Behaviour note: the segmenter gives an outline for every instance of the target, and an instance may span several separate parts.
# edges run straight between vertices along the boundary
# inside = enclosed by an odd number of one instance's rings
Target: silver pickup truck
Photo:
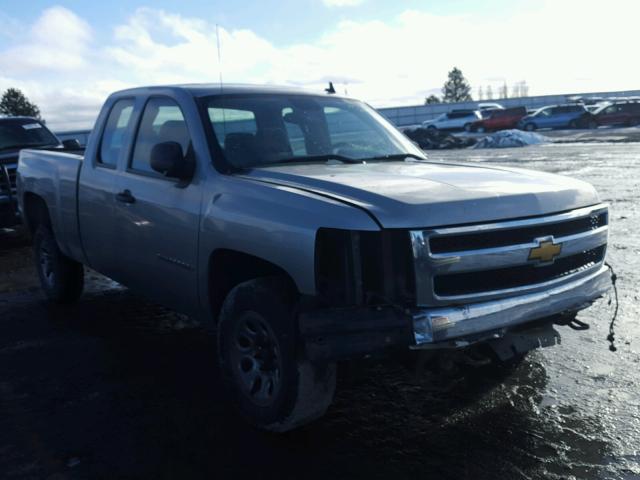
[[[527,170],[430,162],[418,148],[366,104],[347,98],[265,87],[195,85],[130,89],[112,94],[103,106],[84,156],[23,149],[19,160],[17,193],[22,214],[33,237],[36,262],[43,289],[52,302],[72,302],[82,293],[84,264],[172,309],[197,317],[215,327],[221,371],[233,402],[251,424],[278,432],[298,427],[324,414],[334,395],[337,361],[385,352],[432,352],[490,346],[499,358],[518,357],[534,347],[556,342],[552,325],[571,325],[577,313],[606,292],[610,279],[604,262],[608,231],[608,212],[591,185],[570,178]]]

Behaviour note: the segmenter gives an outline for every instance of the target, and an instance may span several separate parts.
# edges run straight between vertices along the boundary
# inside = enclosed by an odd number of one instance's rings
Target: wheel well
[[[227,249],[219,249],[211,254],[209,262],[209,299],[214,319],[217,320],[222,305],[229,292],[236,286],[241,283],[252,279],[269,276],[278,276],[286,279],[293,295],[297,296],[298,292],[294,281],[286,271],[274,264],[261,258],[238,251]]]
[[[34,233],[38,225],[43,224],[50,227],[51,225],[51,221],[47,205],[43,198],[31,192],[27,192],[24,196],[23,209],[24,221],[30,233]]]

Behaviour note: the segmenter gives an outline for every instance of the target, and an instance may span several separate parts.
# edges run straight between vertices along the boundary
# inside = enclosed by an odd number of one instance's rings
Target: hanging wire
[[[619,308],[619,303],[618,292],[616,283],[617,279],[617,276],[613,268],[609,263],[604,263],[609,269],[611,273],[611,279],[613,288],[614,296],[609,298],[608,304],[611,305],[613,299],[615,299],[615,306],[612,318],[609,327],[609,333],[606,339],[610,342],[609,349],[612,352],[618,351],[615,345],[615,332],[614,330]]]

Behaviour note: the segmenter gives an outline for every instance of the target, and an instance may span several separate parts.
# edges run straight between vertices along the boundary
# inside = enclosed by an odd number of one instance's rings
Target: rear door
[[[115,228],[115,197],[118,174],[117,168],[121,158],[126,154],[131,140],[134,122],[135,98],[121,98],[113,101],[105,106],[105,120],[99,119],[96,125],[103,125],[102,131],[98,133],[100,140],[86,152],[80,175],[78,193],[78,212],[82,243],[89,265],[96,270],[112,278],[117,279],[117,261],[118,243]]]
[[[118,242],[118,276],[124,284],[166,305],[186,313],[194,313],[198,306],[197,271],[198,238],[201,198],[201,190],[197,182],[192,180],[188,185],[181,184],[177,179],[168,178],[153,170],[150,165],[151,150],[156,144],[169,141],[179,143],[185,156],[193,154],[190,130],[183,112],[175,100],[166,95],[148,98],[141,117],[130,156],[119,178],[116,211]]]

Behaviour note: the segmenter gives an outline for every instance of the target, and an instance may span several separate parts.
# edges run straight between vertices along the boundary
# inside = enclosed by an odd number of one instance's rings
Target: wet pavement
[[[89,274],[87,292],[78,304],[65,308],[48,305],[38,290],[27,243],[17,233],[0,233],[0,478],[18,479],[211,478],[367,478],[500,479],[640,479],[640,346],[638,342],[640,319],[640,144],[547,145],[517,149],[434,152],[429,155],[434,160],[467,160],[495,165],[513,165],[571,175],[594,183],[611,207],[611,234],[608,258],[618,273],[620,308],[616,333],[618,352],[610,353],[606,339],[613,306],[602,300],[578,317],[593,327],[582,333],[560,328],[563,339],[560,346],[537,351],[514,370],[489,367],[413,375],[394,362],[383,363],[374,361],[341,371],[338,397],[325,418],[305,429],[278,436],[258,432],[244,425],[227,405],[220,389],[212,339],[192,320],[149,303],[97,274]]]

